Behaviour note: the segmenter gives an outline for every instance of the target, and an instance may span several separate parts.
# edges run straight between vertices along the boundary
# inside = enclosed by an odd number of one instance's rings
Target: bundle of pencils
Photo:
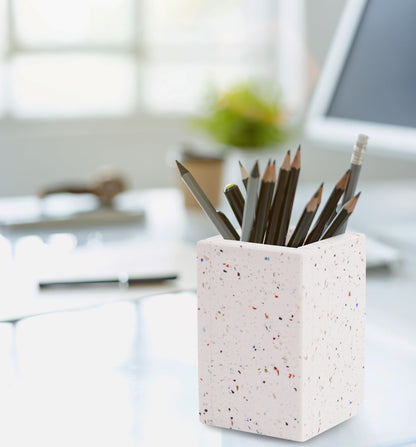
[[[301,150],[299,146],[291,162],[290,151],[285,154],[276,180],[276,162],[269,160],[261,180],[257,161],[249,174],[240,162],[241,175],[245,193],[245,198],[237,184],[227,185],[223,191],[241,229],[241,238],[224,213],[214,208],[192,175],[181,163],[177,162],[181,177],[202,208],[224,238],[273,245],[285,245],[289,247],[297,247],[331,237],[345,232],[348,220],[354,209],[360,195],[355,193],[368,139],[366,135],[360,134],[354,147],[349,170],[343,174],[335,186],[311,230],[310,229],[321,202],[323,187],[323,182],[318,188],[307,203],[293,231],[289,231],[289,227],[301,166]]]

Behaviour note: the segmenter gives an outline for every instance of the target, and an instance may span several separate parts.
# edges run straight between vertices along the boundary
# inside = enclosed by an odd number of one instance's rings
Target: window
[[[250,78],[281,80],[285,99],[292,106],[301,100],[300,78],[301,72],[296,58],[302,21],[301,1],[267,0],[77,0],[66,1],[45,0],[0,0],[0,116],[12,119],[45,119],[114,116],[124,117],[140,114],[168,114],[189,113],[195,110],[209,85],[223,86],[235,81]],[[287,62],[281,63],[283,56]]]

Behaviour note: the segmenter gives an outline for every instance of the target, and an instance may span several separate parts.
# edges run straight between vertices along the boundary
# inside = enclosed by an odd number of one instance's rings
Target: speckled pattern
[[[201,422],[217,426],[299,441],[306,440],[357,414],[362,407],[364,376],[365,282],[365,238],[362,234],[349,233],[298,248],[291,248],[225,240],[218,236],[197,243],[198,279],[199,409]]]

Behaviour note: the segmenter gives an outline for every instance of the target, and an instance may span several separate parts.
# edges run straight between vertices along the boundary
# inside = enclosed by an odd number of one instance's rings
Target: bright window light
[[[11,112],[14,116],[23,118],[46,117],[71,117],[95,115],[123,115],[131,113],[134,107],[135,75],[135,64],[129,57],[123,56],[81,54],[63,55],[52,54],[48,55],[40,55],[21,55],[14,58],[11,64],[11,76],[13,80],[11,96]]]
[[[252,79],[271,80],[281,87],[283,101],[287,101],[291,109],[298,107],[303,95],[299,56],[302,37],[302,0],[173,0],[0,0],[0,118],[6,116],[10,119],[66,119],[103,116],[128,117],[144,114],[190,114],[197,110],[210,87],[225,87],[233,83]]]
[[[13,0],[16,34],[16,39],[19,44],[29,47],[80,44],[128,44],[133,34],[133,2],[129,0],[72,0],[68,1],[46,0]]]

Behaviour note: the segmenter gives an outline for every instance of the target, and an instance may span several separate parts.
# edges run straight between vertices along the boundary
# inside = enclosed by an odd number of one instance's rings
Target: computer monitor
[[[385,151],[401,156],[405,155],[416,156],[416,0],[350,0],[347,4],[317,85],[306,120],[306,135],[315,141],[326,142],[336,147],[350,147],[359,132],[370,136],[372,151]]]

